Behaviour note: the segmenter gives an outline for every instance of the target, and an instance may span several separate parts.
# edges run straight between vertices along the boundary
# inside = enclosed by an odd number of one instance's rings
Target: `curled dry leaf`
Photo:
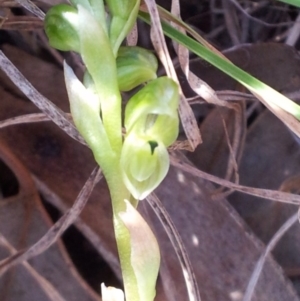
[[[136,46],[138,41],[138,30],[137,23],[135,23],[135,24],[130,32],[126,38],[127,44],[129,46]]]
[[[22,264],[26,269],[32,276],[36,281],[37,283],[42,289],[43,290],[50,301],[66,301],[50,282],[38,273],[32,266],[27,263],[29,262],[23,262]],[[17,253],[16,249],[6,240],[4,236],[0,233],[0,245],[5,247],[12,254],[13,254]]]
[[[4,274],[7,270],[19,263],[23,262],[38,255],[42,253],[55,243],[62,234],[76,219],[79,215],[83,209],[96,183],[102,178],[102,174],[97,167],[92,173],[90,177],[82,189],[72,208],[65,213],[47,232],[40,240],[33,245],[27,250],[22,250],[12,256],[0,261],[0,276]]]
[[[2,275],[0,279],[0,294],[1,300],[6,296],[7,300],[12,300],[27,301],[35,299],[50,301],[66,301],[77,300],[77,298],[82,298],[82,300],[99,301],[99,298],[85,284],[76,271],[60,241],[58,241],[47,253],[32,261],[30,263],[24,262],[9,271],[6,275]],[[1,164],[6,164],[16,179],[6,178],[7,186],[16,185],[13,181],[17,180],[18,190],[13,194],[0,199],[0,259],[7,258],[12,259],[18,253],[16,249],[23,249],[32,244],[42,236],[50,226],[50,221],[41,204],[38,193],[29,172],[19,160],[13,155],[11,150],[1,140],[0,147],[0,152]],[[7,169],[1,168],[1,178],[7,177],[9,173]],[[68,285],[64,285],[67,281]]]

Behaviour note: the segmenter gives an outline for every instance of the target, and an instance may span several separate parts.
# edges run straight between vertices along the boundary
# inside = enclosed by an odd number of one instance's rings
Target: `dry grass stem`
[[[200,295],[197,282],[188,256],[185,249],[184,245],[178,232],[169,215],[165,209],[157,196],[153,193],[146,198],[152,209],[155,213],[159,219],[165,230],[169,238],[176,253],[182,270],[186,285],[189,297],[189,301],[201,301]]]
[[[84,236],[91,244],[100,255],[107,261],[117,277],[121,280],[121,271],[118,259],[106,248],[101,237],[97,232],[91,228],[89,224],[85,222],[79,215],[74,224],[74,225]],[[44,183],[39,179],[33,175],[32,176],[37,189],[42,196],[45,201],[53,206],[59,210],[63,214],[67,212],[70,208],[66,206],[63,200],[56,194]]]
[[[155,0],[145,0],[146,5],[148,10],[151,17],[151,39],[156,52],[165,68],[167,75],[178,83],[178,79],[171,59],[169,54],[165,40],[160,21],[158,10],[156,5]],[[191,108],[183,94],[180,87],[180,96],[179,112],[182,124],[186,135],[191,145],[191,148],[194,150],[202,141],[195,117],[193,112]]]
[[[77,218],[83,209],[87,201],[95,186],[100,180],[102,178],[102,174],[99,168],[95,168],[86,182],[75,201],[73,206],[55,223],[41,239],[28,249],[19,251],[13,255],[1,261],[0,262],[0,276],[4,274],[7,270],[19,263],[26,261],[42,253],[55,243],[62,234]]]
[[[44,20],[45,16],[45,13],[37,6],[31,1],[29,0],[14,0],[18,3],[32,13],[36,16],[41,20]]]
[[[28,262],[22,262],[22,264],[31,275],[36,281],[50,301],[68,301],[64,298],[63,298],[51,283],[37,272]],[[4,247],[12,254],[16,254],[17,252],[13,247],[1,233],[0,234],[0,244]]]
[[[266,248],[257,262],[254,270],[249,281],[245,294],[242,301],[251,301],[257,283],[265,262],[268,256],[274,248],[283,235],[298,221],[298,213],[296,213],[289,218],[280,228],[273,236],[272,238],[266,247]]]
[[[14,117],[4,120],[0,121],[0,129],[3,128],[14,125],[30,123],[41,122],[47,121],[51,121],[51,120],[46,114],[42,113],[34,113],[32,114],[28,114]]]
[[[82,138],[73,124],[69,120],[66,116],[66,114],[49,100],[39,93],[31,84],[11,62],[4,54],[1,50],[0,53],[0,67],[17,87],[45,114],[57,125],[70,136],[81,143],[85,143]]]
[[[228,181],[212,175],[199,170],[191,165],[185,163],[181,160],[172,155],[170,159],[171,164],[175,167],[194,176],[207,180],[216,184],[222,185],[231,189],[254,196],[263,198],[284,203],[292,204],[300,206],[300,196],[298,195],[288,193],[284,192],[266,189],[262,189],[244,186],[242,185],[238,185]]]

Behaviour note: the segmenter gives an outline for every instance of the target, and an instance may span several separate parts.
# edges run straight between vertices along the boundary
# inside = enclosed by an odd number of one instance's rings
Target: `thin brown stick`
[[[51,120],[46,114],[42,113],[31,113],[33,114],[28,114],[14,117],[4,120],[0,121],[0,129],[10,126],[14,125],[30,123],[41,122],[47,121],[51,121]]]
[[[12,63],[4,54],[1,50],[0,53],[0,67],[12,81],[32,102],[44,113],[57,125],[70,136],[81,143],[84,143],[83,139],[73,124],[70,122],[65,113],[49,100],[39,93],[31,84]]]

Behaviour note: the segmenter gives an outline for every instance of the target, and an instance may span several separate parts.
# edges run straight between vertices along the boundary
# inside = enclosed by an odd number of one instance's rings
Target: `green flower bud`
[[[130,132],[126,137],[123,145],[121,157],[121,167],[123,180],[127,188],[133,196],[135,198],[141,200],[148,196],[161,182],[167,174],[169,167],[169,158],[167,150],[164,145],[164,144],[159,141],[151,140],[151,138],[146,136],[140,136]]]
[[[65,4],[60,4],[52,7],[47,13],[45,19],[45,30],[49,40],[50,45],[55,48],[59,50],[66,51],[73,51],[80,52],[80,43],[78,35],[78,16],[77,11],[75,8]]]
[[[125,110],[125,125],[127,132],[133,131],[138,132],[142,135],[146,135],[153,138],[151,139],[162,141],[167,148],[171,144],[177,139],[179,128],[179,120],[177,111],[179,100],[178,86],[173,80],[167,77],[161,77],[152,81],[135,94],[129,101]]]
[[[105,0],[106,3],[109,8],[110,14],[115,17],[120,17],[124,19],[128,18],[131,12],[139,1],[135,0],[125,0],[121,1],[117,0]]]
[[[116,55],[120,45],[124,39],[128,34],[134,25],[136,21],[139,8],[140,4],[140,0],[121,0],[123,1],[115,0],[106,0],[107,5],[108,5],[111,17],[110,29],[109,33],[112,46],[114,50],[114,54]]]
[[[143,48],[139,47],[120,47],[118,52],[117,63],[117,67],[118,83],[120,91],[127,91],[131,90],[141,84],[156,78],[156,72],[158,67],[158,63],[155,55],[151,52]]]

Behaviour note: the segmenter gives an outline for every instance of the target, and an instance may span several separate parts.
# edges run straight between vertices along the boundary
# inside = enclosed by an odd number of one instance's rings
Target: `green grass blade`
[[[191,51],[228,75],[240,83],[256,95],[261,96],[270,107],[278,107],[291,114],[300,120],[300,107],[295,103],[269,86],[260,81],[228,61],[221,57],[191,38],[185,35],[162,20],[162,27],[165,34],[167,36],[173,40],[183,45]],[[150,19],[148,14],[140,11],[138,17],[150,25]]]
[[[287,4],[289,4],[295,6],[300,7],[300,1],[298,0],[276,0]]]

